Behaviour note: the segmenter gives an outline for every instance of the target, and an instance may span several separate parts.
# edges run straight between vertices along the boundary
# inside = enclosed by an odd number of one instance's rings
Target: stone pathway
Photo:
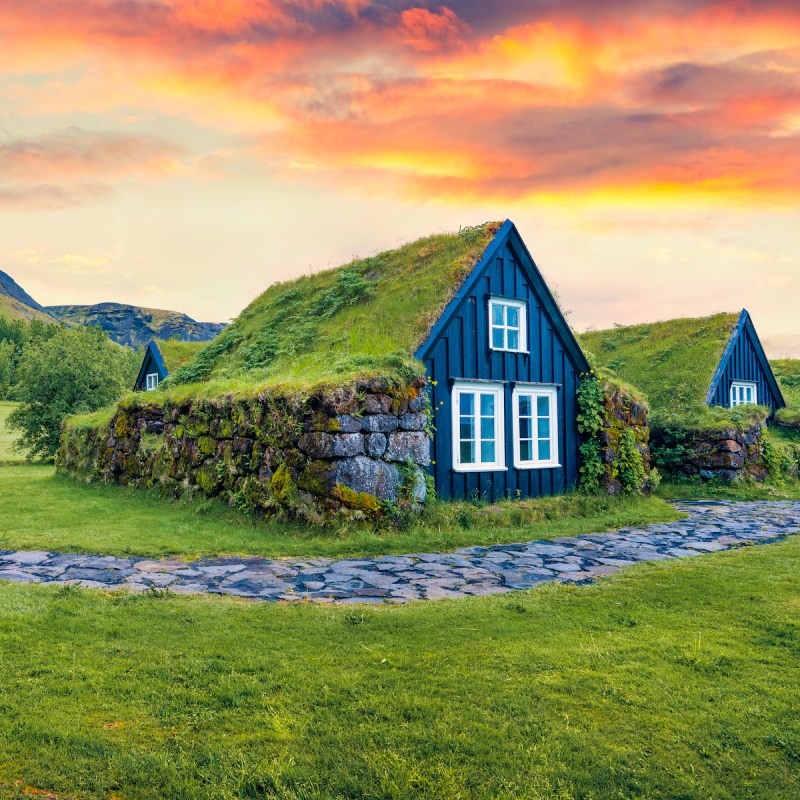
[[[223,557],[193,561],[36,552],[0,551],[0,580],[28,583],[76,584],[92,588],[128,587],[140,591],[165,588],[178,593],[211,593],[263,600],[340,602],[345,603],[399,603],[416,600],[486,595],[530,588],[547,580],[583,584],[637,562],[687,557],[749,545],[773,542],[800,531],[800,502],[697,502],[675,504],[691,516],[679,522],[560,539],[483,547],[467,547],[448,553],[417,553],[408,555],[343,559],[272,559],[260,557]]]

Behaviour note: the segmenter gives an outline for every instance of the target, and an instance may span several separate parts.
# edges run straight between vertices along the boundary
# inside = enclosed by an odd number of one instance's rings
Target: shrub
[[[138,358],[136,352],[113,343],[103,331],[95,327],[60,329],[50,339],[38,339],[28,344],[18,365],[16,395],[22,404],[9,415],[8,425],[22,432],[17,447],[28,452],[28,458],[52,459],[58,447],[61,424],[71,414],[93,412],[117,400],[126,389]]]

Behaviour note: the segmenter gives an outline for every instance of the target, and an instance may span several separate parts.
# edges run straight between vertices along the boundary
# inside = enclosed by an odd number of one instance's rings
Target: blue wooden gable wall
[[[480,263],[476,266],[416,354],[422,361],[431,380],[430,397],[434,411],[435,434],[432,449],[432,471],[438,496],[445,499],[470,499],[477,496],[492,501],[507,497],[532,497],[559,493],[576,484],[578,476],[580,439],[576,423],[577,408],[576,393],[581,373],[590,370],[589,365],[515,227],[507,221],[490,244]],[[487,380],[506,383],[505,400],[506,470],[489,472],[456,472],[453,468],[453,448],[451,391],[453,380]],[[515,469],[513,465],[512,390],[515,382],[556,385],[558,389],[558,411],[560,468]],[[527,334],[529,354],[498,352],[489,348],[488,300],[490,296],[516,299],[527,302]]]
[[[156,373],[159,375],[159,382],[163,381],[168,375],[168,371],[165,365],[159,348],[155,341],[151,341],[147,345],[140,370],[134,387],[134,391],[144,391],[146,388],[146,375]]]
[[[769,407],[773,414],[786,404],[748,311],[743,309],[716,371],[706,398],[707,405],[729,407],[731,382],[736,381],[756,382],[757,386],[758,403]]]

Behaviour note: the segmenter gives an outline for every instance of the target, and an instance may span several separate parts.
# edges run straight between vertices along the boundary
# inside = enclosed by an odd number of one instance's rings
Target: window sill
[[[515,463],[514,468],[520,470],[550,469],[554,469],[561,468],[562,464],[555,462],[538,463],[532,462],[521,462],[519,463]]]
[[[506,353],[510,353],[524,355],[530,355],[530,350],[517,350],[502,348],[495,348],[490,346],[490,352]]]
[[[509,470],[506,466],[473,465],[453,465],[453,471],[466,473],[487,472],[499,472]]]

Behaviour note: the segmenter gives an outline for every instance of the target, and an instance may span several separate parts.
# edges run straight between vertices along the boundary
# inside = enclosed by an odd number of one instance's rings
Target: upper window
[[[146,375],[146,390],[148,391],[153,390],[157,388],[159,384],[159,375],[156,373],[151,373]]]
[[[504,393],[502,384],[491,384],[460,382],[453,386],[453,466],[456,471],[492,471],[505,469],[504,436]]]
[[[495,350],[517,352],[527,352],[526,321],[526,304],[522,301],[503,298],[489,298],[489,327],[490,347]]]
[[[528,386],[518,384],[512,393],[514,433],[514,467],[523,469],[559,467],[558,444],[558,416],[557,391],[556,387]]]
[[[731,385],[730,394],[730,407],[733,408],[740,405],[753,404],[757,404],[758,400],[757,395],[757,383],[753,382],[737,381],[733,381]]]

